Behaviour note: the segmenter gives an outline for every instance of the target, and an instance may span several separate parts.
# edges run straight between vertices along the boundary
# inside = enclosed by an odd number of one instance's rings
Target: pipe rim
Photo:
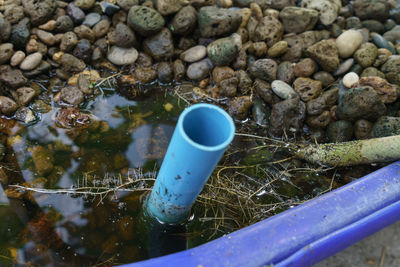
[[[180,116],[178,122],[177,126],[181,133],[183,137],[188,143],[197,148],[204,151],[211,151],[209,152],[218,151],[224,149],[231,143],[234,137],[235,133],[235,125],[230,115],[226,111],[219,107],[215,105],[204,103],[195,104],[185,109]],[[183,123],[186,117],[189,113],[193,111],[202,108],[207,108],[212,109],[216,111],[225,118],[228,125],[230,129],[229,134],[225,140],[225,141],[215,146],[209,146],[200,144],[196,142],[189,137],[184,129]]]

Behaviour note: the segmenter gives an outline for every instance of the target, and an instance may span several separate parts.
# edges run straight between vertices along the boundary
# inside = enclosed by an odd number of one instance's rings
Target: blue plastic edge
[[[271,264],[278,266],[308,266],[332,255],[354,243],[384,228],[400,219],[400,160],[340,188],[255,224],[195,248],[165,256],[144,261],[125,265],[127,267],[144,266],[260,266]]]

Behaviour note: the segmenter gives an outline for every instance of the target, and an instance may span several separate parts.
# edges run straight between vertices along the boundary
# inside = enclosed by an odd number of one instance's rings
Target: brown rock
[[[319,81],[313,80],[309,78],[304,78],[300,77],[295,80],[293,84],[294,90],[299,94],[301,99],[305,102],[306,102],[319,96],[322,90],[322,83]]]
[[[312,59],[308,58],[304,58],[306,59],[303,59],[295,65],[294,72],[295,76],[298,77],[309,77],[314,73],[315,69],[315,63]]]
[[[253,104],[252,100],[250,96],[242,96],[240,97],[236,97],[230,100],[229,105],[229,114],[235,118],[242,120],[246,118],[250,109],[251,108]]]
[[[397,86],[394,85],[379,77],[361,77],[358,82],[352,86],[353,88],[367,86],[371,86],[376,92],[383,103],[392,103],[396,101],[398,96],[397,93]]]
[[[222,80],[227,79],[233,77],[235,74],[234,70],[229,67],[223,66],[225,67],[223,67],[218,66],[213,69],[212,74],[213,79],[217,86]]]
[[[306,123],[310,126],[314,128],[323,128],[327,127],[330,122],[330,116],[331,118],[330,111],[325,110],[327,111],[323,111],[320,115],[314,116],[308,116],[306,120]]]

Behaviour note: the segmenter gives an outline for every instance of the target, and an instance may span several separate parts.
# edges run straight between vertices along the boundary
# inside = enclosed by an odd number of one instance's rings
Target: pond
[[[161,164],[179,114],[187,104],[168,87],[150,89],[151,93],[133,100],[124,96],[124,90],[115,91],[111,85],[99,87],[95,97],[80,109],[59,106],[52,101],[47,103],[39,99],[32,106],[39,116],[36,120],[27,125],[2,118],[2,129],[10,134],[7,140],[8,150],[1,171],[2,186],[0,197],[0,211],[3,216],[0,229],[0,263],[6,266],[16,262],[29,263],[40,266],[84,266],[128,263],[162,255],[198,245],[297,205],[304,201],[348,182],[332,170],[321,170],[307,169],[300,161],[286,160],[287,154],[277,145],[253,135],[262,130],[255,128],[251,121],[236,121],[238,133],[233,143],[203,191],[194,207],[192,216],[185,224],[173,227],[155,223],[144,215],[142,207],[146,196],[153,184],[156,173]],[[268,146],[273,150],[270,158],[257,157],[259,148]]]

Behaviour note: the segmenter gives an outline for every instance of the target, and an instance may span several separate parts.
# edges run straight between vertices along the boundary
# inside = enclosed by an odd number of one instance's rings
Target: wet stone
[[[235,74],[234,70],[232,68],[224,66],[218,66],[214,68],[212,72],[212,77],[216,85],[218,86],[222,80],[230,78],[234,76]]]
[[[90,63],[91,58],[92,54],[92,49],[91,45],[89,41],[85,39],[81,39],[77,44],[74,49],[73,51],[73,55],[78,58],[83,60],[84,62],[89,63]]]
[[[243,70],[240,70],[235,72],[235,76],[237,77],[239,81],[238,88],[239,90],[243,95],[248,94],[249,90],[250,91],[252,83],[252,81],[250,77],[247,73],[247,72]]]
[[[186,73],[186,69],[185,66],[181,60],[178,59],[173,62],[173,66],[174,80],[179,81],[180,81],[184,78]]]
[[[7,116],[10,116],[14,114],[18,107],[17,102],[16,104],[14,100],[5,96],[0,96],[0,109],[1,113]]]
[[[157,73],[155,69],[147,67],[149,68],[137,68],[135,69],[134,74],[137,80],[142,83],[148,83],[153,82],[157,77]]]
[[[22,62],[20,66],[20,69],[25,70],[31,70],[37,67],[40,63],[42,59],[42,55],[40,52],[36,52],[36,53],[28,55]]]
[[[160,62],[159,64],[158,62],[157,68],[158,80],[162,83],[168,83],[172,81],[173,77],[173,70],[171,66],[172,65],[167,62]]]
[[[86,64],[81,60],[70,54],[64,53],[61,58],[61,65],[64,71],[69,72],[79,72],[83,71],[86,67]]]
[[[21,23],[18,24],[13,26],[11,33],[10,40],[10,41],[14,46],[15,48],[20,49],[24,49],[29,39],[30,33],[26,23],[19,22]]]
[[[26,84],[29,81],[25,77],[20,70],[12,70],[2,73],[0,73],[0,81],[11,87],[16,88],[20,87]]]
[[[210,73],[213,66],[212,61],[207,58],[197,62],[193,63],[188,66],[186,74],[188,78],[192,80],[199,81],[207,77]]]
[[[76,106],[77,106],[84,101],[84,96],[82,92],[76,87],[64,87],[60,92],[60,97],[61,101],[69,105]]]

